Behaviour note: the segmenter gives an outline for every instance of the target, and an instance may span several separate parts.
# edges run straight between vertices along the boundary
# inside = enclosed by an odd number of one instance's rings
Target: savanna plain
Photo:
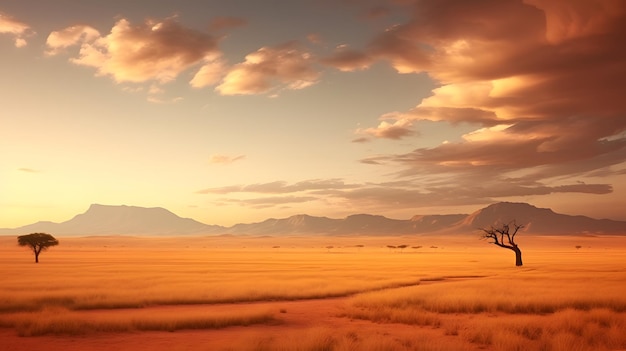
[[[58,237],[60,245],[42,253],[38,265],[29,249],[17,246],[15,236],[0,236],[0,350],[79,350],[83,351],[118,350],[254,350],[342,351],[347,350],[543,350],[547,351],[626,350],[626,236],[535,236],[520,234],[517,240],[523,252],[524,266],[516,268],[513,252],[488,243],[478,233],[441,236],[396,236],[374,237],[356,236],[258,237],[212,236],[182,237]]]

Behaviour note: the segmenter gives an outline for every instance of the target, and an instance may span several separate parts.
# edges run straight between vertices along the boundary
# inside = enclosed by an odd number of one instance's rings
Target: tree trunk
[[[36,263],[40,262],[38,260],[39,252],[37,251],[33,252],[35,253],[35,263]]]
[[[516,257],[516,266],[521,266],[523,265],[522,260],[522,254],[521,250],[517,247],[515,247],[512,249],[515,253]]]

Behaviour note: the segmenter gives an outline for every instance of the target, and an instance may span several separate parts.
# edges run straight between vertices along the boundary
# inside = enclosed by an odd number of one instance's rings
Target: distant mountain
[[[286,218],[280,219],[271,218],[262,222],[246,224],[238,224],[226,229],[225,233],[236,234],[263,235],[307,234],[314,233],[323,234],[331,231],[336,220],[325,217],[317,217],[306,215],[297,215]]]
[[[61,223],[39,222],[18,228],[0,230],[0,234],[46,232],[61,235],[111,235],[122,234],[145,235],[184,235],[210,233],[223,229],[223,227],[204,224],[188,218],[182,218],[163,208],[147,208],[132,206],[113,206],[94,204],[84,213],[76,215],[73,219]]]
[[[492,225],[507,223],[515,220],[517,224],[524,224],[523,232],[538,234],[573,234],[596,233],[615,234],[620,233],[626,235],[626,221],[617,221],[605,219],[595,219],[583,216],[574,216],[555,213],[551,209],[543,208],[538,208],[529,204],[525,203],[500,202],[488,206],[469,215],[459,223],[448,230],[454,231],[465,231],[480,228],[488,228]]]
[[[524,225],[523,232],[535,234],[580,234],[587,233],[626,234],[626,221],[617,221],[559,214],[549,209],[540,208],[524,203],[499,202],[488,206],[471,214],[431,215],[418,215],[406,220],[391,219],[381,216],[365,214],[352,215],[342,219],[310,216],[303,214],[281,219],[272,218],[258,223],[239,224],[229,227],[204,224],[188,218],[182,218],[163,208],[147,208],[131,206],[123,206],[91,205],[86,212],[62,223],[40,222],[14,229],[0,229],[0,235],[45,232],[57,235],[184,235],[207,234],[260,235],[353,235],[357,234],[372,235],[423,234],[427,233],[455,234],[473,233],[479,229],[513,221]]]

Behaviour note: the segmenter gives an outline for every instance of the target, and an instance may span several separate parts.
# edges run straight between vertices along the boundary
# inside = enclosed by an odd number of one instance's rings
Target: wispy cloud
[[[257,183],[246,185],[237,185],[214,188],[209,188],[198,191],[195,193],[204,194],[219,194],[242,193],[284,194],[300,192],[305,192],[314,190],[329,189],[345,189],[354,187],[357,185],[346,183],[340,179],[314,179],[310,180],[306,180],[290,184],[285,181],[278,181],[266,183]]]
[[[285,205],[305,203],[318,200],[318,198],[309,196],[269,196],[267,197],[257,197],[253,198],[241,199],[228,198],[218,200],[223,204],[233,204],[248,207],[255,209],[262,209],[275,207],[279,207],[284,208]]]
[[[317,201],[329,205],[340,206],[335,211],[345,208],[356,208],[378,212],[409,208],[417,209],[438,206],[482,205],[491,203],[503,198],[564,193],[605,194],[612,192],[612,185],[599,183],[587,184],[582,182],[566,183],[550,186],[529,178],[505,179],[501,177],[485,177],[479,174],[459,182],[452,173],[437,179],[430,178],[425,175],[414,176],[410,179],[399,180],[391,182],[367,183],[347,183],[340,179],[317,179],[291,183],[280,181],[242,185],[234,185],[198,190],[197,194],[221,196],[214,201],[221,204],[234,204],[255,208],[265,208],[294,203],[300,203]]]
[[[215,155],[211,155],[209,159],[209,163],[214,164],[220,164],[222,165],[229,164],[245,159],[246,155],[230,156],[231,155],[213,154]]]

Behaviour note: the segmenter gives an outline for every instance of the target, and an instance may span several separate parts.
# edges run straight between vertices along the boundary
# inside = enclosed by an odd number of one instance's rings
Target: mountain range
[[[406,220],[391,219],[383,216],[364,214],[355,214],[342,219],[310,216],[303,214],[280,219],[271,218],[261,222],[234,225],[230,227],[204,224],[189,218],[182,218],[163,208],[148,208],[122,205],[116,206],[93,204],[85,213],[79,214],[67,221],[59,223],[49,222],[39,222],[13,229],[0,229],[0,235],[22,234],[37,232],[43,232],[59,235],[87,236],[92,235],[204,235],[234,234],[239,235],[387,235],[441,233],[474,233],[480,228],[485,228],[514,220],[519,224],[524,224],[523,231],[533,234],[583,234],[587,233],[608,234],[626,234],[626,221],[622,221],[558,214],[547,208],[538,208],[526,203],[499,202],[488,206],[471,214],[427,215],[418,215]]]

